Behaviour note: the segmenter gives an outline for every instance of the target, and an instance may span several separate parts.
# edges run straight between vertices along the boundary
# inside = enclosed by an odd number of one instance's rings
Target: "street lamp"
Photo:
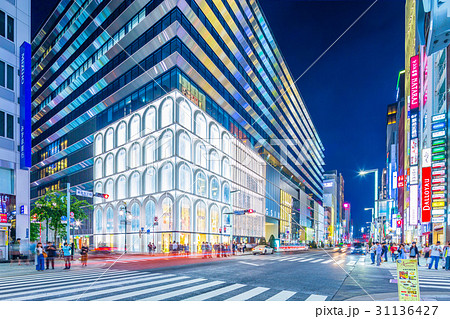
[[[128,217],[131,217],[131,212],[127,211],[127,204],[128,203],[124,202],[124,206],[121,207],[119,214],[121,216],[125,215],[124,221],[125,227],[125,240],[124,245],[125,255],[127,252],[127,221]],[[122,221],[121,222],[122,224]]]
[[[369,170],[363,170],[359,172],[359,176],[364,176],[370,173],[374,173],[375,181],[374,188],[375,186],[374,193],[375,197],[374,204],[374,211],[372,216],[373,220],[374,218],[376,219],[377,218],[378,210],[378,201],[379,197],[378,190],[378,169],[373,169]],[[376,240],[379,238],[375,238]]]
[[[233,222],[233,216],[230,216],[230,224],[231,222],[230,229],[230,244],[233,252],[233,250],[233,230],[234,227]],[[233,198],[232,194],[240,192],[240,190],[232,190],[234,191],[230,191],[230,212],[233,212]]]
[[[374,230],[372,229],[374,221],[374,208],[364,208],[365,211],[370,210],[371,210],[371,214],[370,231],[370,236],[371,238],[374,233]]]

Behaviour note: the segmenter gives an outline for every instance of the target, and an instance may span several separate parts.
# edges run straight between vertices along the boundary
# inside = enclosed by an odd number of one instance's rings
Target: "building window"
[[[2,111],[0,111],[0,137],[6,137],[12,139],[14,138],[14,116],[6,113]]]
[[[161,215],[159,219],[161,220],[161,230],[165,231],[166,230],[170,230],[172,229],[173,211],[173,202],[171,198],[167,197],[162,201],[162,210]]]
[[[149,201],[148,201],[145,207],[145,228],[146,230],[152,228],[153,226],[155,214],[155,202],[151,200]]]
[[[130,152],[130,167],[133,168],[140,166],[140,145],[136,143],[131,147]]]
[[[95,139],[95,155],[97,155],[102,154],[103,150],[103,136],[100,134],[98,134]]]
[[[191,122],[192,118],[191,109],[187,102],[183,100],[179,103],[179,115],[178,113],[179,119],[179,124],[186,128],[186,129],[191,130]]]
[[[190,201],[187,197],[183,197],[180,202],[180,230],[183,231],[190,231],[191,202]]]
[[[196,231],[199,232],[206,233],[206,224],[207,226],[206,219],[206,205],[202,202],[198,202],[196,206]]]
[[[206,197],[207,195],[207,184],[206,175],[202,172],[201,171],[196,174],[196,183],[195,181],[196,187],[196,194],[200,196]]]
[[[103,193],[103,189],[102,184],[103,183],[99,182],[95,185],[95,193]],[[102,201],[102,199],[98,197],[94,197],[94,203],[101,203]]]
[[[225,207],[222,212],[223,219],[223,223],[224,227],[226,225],[231,225],[231,216],[233,215],[229,214],[229,208],[227,207]]]
[[[205,145],[199,142],[198,142],[195,147],[195,163],[200,166],[204,168],[207,168],[207,154]]]
[[[9,65],[2,61],[0,61],[0,86],[5,87],[11,90],[14,90],[14,70],[13,66]]]
[[[108,154],[106,158],[105,165],[105,176],[109,176],[113,174],[114,174],[114,158],[113,154]]]
[[[145,118],[144,122],[145,128],[145,134],[148,134],[154,132],[156,129],[156,111],[154,107],[149,107],[151,108],[148,108],[145,114]]]
[[[0,10],[0,36],[6,37],[9,40],[14,42],[14,18],[11,17],[6,15],[4,11]]]
[[[210,154],[210,170],[215,173],[218,174],[220,174],[220,162],[218,154],[216,151],[212,151]]]
[[[117,130],[117,146],[119,146],[125,144],[127,139],[126,130],[126,124],[123,122],[121,122],[118,127]]]
[[[212,233],[218,233],[219,231],[220,220],[219,215],[219,210],[217,206],[216,205],[212,205],[210,209],[210,229]]]
[[[171,131],[167,130],[162,136],[160,139],[160,143],[159,147],[160,151],[160,159],[165,159],[172,156],[173,154],[173,134]]]
[[[196,114],[195,121],[195,131],[196,135],[197,135],[203,139],[206,139],[207,137],[207,133],[206,120],[204,116],[199,112]]]
[[[191,170],[188,165],[184,164],[182,164],[179,168],[179,189],[183,191],[191,193],[192,191],[192,175]]]
[[[14,170],[13,170],[2,168],[0,166],[0,193],[3,194],[14,194],[14,175],[15,177]],[[4,208],[0,206],[1,210],[2,209]]]
[[[131,210],[131,219],[132,217],[131,224],[131,231],[135,231],[133,232],[139,231],[140,227],[140,209],[139,204],[135,203],[133,203]]]
[[[94,171],[94,179],[100,179],[102,176],[103,168],[103,164],[102,159],[98,158],[95,162]]]
[[[126,177],[124,176],[120,176],[117,182],[117,199],[122,199],[126,198]]]
[[[108,201],[109,200],[114,200],[114,183],[112,179],[109,179],[106,184],[105,193],[109,195]]]
[[[134,115],[130,122],[130,140],[132,140],[136,139],[140,137],[140,119],[139,115]]]
[[[223,202],[227,203],[228,205],[230,202],[230,188],[228,184],[229,183],[224,183],[223,186]]]
[[[113,209],[110,207],[108,207],[106,214],[106,232],[109,233],[113,233],[114,229],[114,218]]]
[[[124,149],[120,149],[117,155],[117,162],[116,160],[117,166],[117,172],[120,172],[125,171],[126,167],[126,150]]]
[[[130,181],[130,197],[140,196],[140,175],[138,172],[134,172],[131,176]]]
[[[114,132],[112,128],[111,128],[107,130],[105,140],[105,151],[108,151],[113,149],[114,147]]]
[[[14,19],[12,17],[8,16],[7,19],[7,37],[10,41],[14,42]]]
[[[95,215],[95,229],[96,233],[102,233],[103,231],[103,213],[101,209],[97,209]]]
[[[155,160],[156,146],[156,142],[155,138],[149,138],[145,143],[144,150],[144,154],[145,158],[144,160],[145,164],[149,164],[154,162]]]
[[[5,22],[6,24],[6,15],[4,11],[0,10],[0,36],[1,36],[5,37],[6,33]]]
[[[185,133],[184,132],[179,135],[179,156],[185,159],[190,161],[191,159],[191,140],[189,136]]]
[[[220,149],[220,137],[218,127],[214,124],[210,126],[210,143],[218,149]]]
[[[161,128],[165,127],[173,123],[173,100],[170,98],[166,98],[162,103],[162,105],[159,112],[161,120]]]
[[[226,178],[230,178],[230,167],[228,158],[224,158],[222,162],[222,176]]]
[[[173,167],[171,163],[165,163],[163,167],[161,169],[161,176],[160,180],[161,186],[161,191],[165,191],[169,190],[173,188]]]
[[[156,173],[154,168],[149,168],[146,170],[144,182],[145,186],[145,193],[148,194],[152,194],[156,192]]]
[[[223,133],[222,144],[222,151],[226,154],[232,155],[230,153],[230,139],[229,135],[225,133],[224,135]]]
[[[213,177],[211,180],[210,185],[211,189],[210,190],[210,195],[211,199],[215,200],[219,200],[220,195],[219,188],[219,183],[217,179],[218,178]]]

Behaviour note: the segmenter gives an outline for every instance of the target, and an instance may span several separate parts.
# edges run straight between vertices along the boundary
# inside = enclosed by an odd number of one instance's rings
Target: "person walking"
[[[377,245],[372,245],[370,249],[371,257],[371,259],[372,263],[370,264],[375,264],[376,247],[376,246]]]
[[[388,260],[387,253],[388,255],[388,247],[386,243],[383,243],[382,248],[382,256],[384,256],[384,262],[387,262]]]
[[[444,248],[444,255],[445,266],[445,270],[450,270],[450,242],[449,240],[447,244]]]
[[[44,254],[44,249],[41,242],[40,241],[37,245],[36,250],[37,259],[36,270],[39,271],[44,271],[44,263],[45,259]]]
[[[376,248],[376,258],[377,266],[380,266],[381,262],[381,258],[383,249],[380,243],[378,242],[377,241]]]
[[[396,248],[395,244],[392,244],[390,248],[392,262],[395,262],[398,256],[397,246]]]
[[[401,259],[406,259],[406,255],[405,248],[403,244],[402,243],[399,247],[398,252],[398,259],[403,260]]]
[[[150,241],[147,246],[148,248],[148,253],[151,254],[152,250],[152,244]]]
[[[417,263],[419,267],[420,266],[419,257],[420,259],[420,254],[415,242],[413,242],[411,247],[410,250],[410,259],[417,259]]]
[[[434,262],[435,266],[436,271],[437,270],[440,257],[442,252],[442,248],[440,245],[440,241],[437,241],[436,245],[433,245],[430,247],[431,251],[430,253],[431,261],[428,267],[428,269],[431,269]]]
[[[424,257],[426,261],[426,267],[428,267],[428,266],[430,262],[429,263],[430,255],[430,248],[428,244],[426,244],[424,250],[423,248]]]
[[[56,256],[56,247],[51,243],[53,242],[48,242],[46,247],[45,250],[47,254],[46,263],[46,269],[48,270],[51,263],[52,269],[55,269],[54,264],[54,260]]]
[[[71,247],[67,244],[69,243],[65,242],[63,247],[62,247],[65,264],[65,268],[63,269],[70,269],[71,265]]]
[[[88,257],[89,248],[83,242],[80,253],[81,257],[81,265],[87,267],[87,263]]]

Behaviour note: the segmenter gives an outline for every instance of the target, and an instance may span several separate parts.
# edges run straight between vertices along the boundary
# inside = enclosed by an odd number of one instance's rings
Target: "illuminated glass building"
[[[159,250],[169,241],[188,242],[193,250],[197,241],[228,241],[231,234],[236,240],[253,242],[262,236],[293,240],[292,223],[288,211],[296,210],[304,213],[304,224],[313,230],[320,226],[315,220],[322,203],[323,147],[307,110],[259,6],[256,1],[131,0],[119,1],[61,0],[32,42],[33,160],[31,179],[31,198],[35,199],[53,189],[64,189],[68,182],[75,188],[111,193],[111,198],[94,203],[94,210],[79,232],[96,237],[94,243],[104,242],[108,245],[122,245],[123,239],[108,239],[112,234],[122,237],[125,231],[120,210],[126,206],[130,220],[126,227],[132,242],[152,241],[156,231]],[[253,209],[256,213],[231,217],[226,212]],[[195,154],[204,154],[204,159],[197,158]],[[199,124],[205,131],[197,132]]]

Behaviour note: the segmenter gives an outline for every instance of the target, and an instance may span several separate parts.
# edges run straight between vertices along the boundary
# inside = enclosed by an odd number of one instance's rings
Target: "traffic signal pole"
[[[67,201],[67,224],[66,228],[67,234],[66,240],[69,245],[70,241],[70,183],[67,183],[67,193],[66,197]]]

